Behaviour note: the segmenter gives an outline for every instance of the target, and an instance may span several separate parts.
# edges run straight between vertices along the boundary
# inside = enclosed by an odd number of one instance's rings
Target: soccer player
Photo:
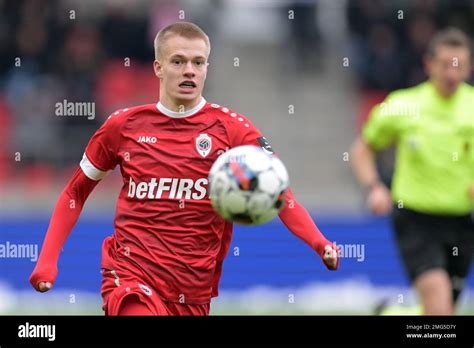
[[[461,30],[449,28],[436,34],[430,43],[425,60],[429,80],[414,87],[390,93],[384,101],[373,109],[360,137],[356,139],[352,147],[352,162],[355,175],[367,191],[367,203],[370,210],[377,215],[388,214],[391,210],[397,244],[407,272],[420,297],[424,313],[428,315],[452,315],[454,311],[456,302],[463,288],[463,283],[468,274],[474,251],[474,224],[470,213],[474,206],[474,88],[464,82],[471,74],[471,57],[469,39]],[[380,181],[374,162],[374,152],[388,147],[391,143],[396,145],[397,153],[393,180],[391,190]]]
[[[223,262],[231,243],[232,225],[216,214],[209,201],[207,176],[211,166],[218,156],[227,149],[246,144],[260,146],[272,152],[271,146],[256,127],[245,117],[225,107],[207,102],[201,95],[207,74],[210,45],[208,36],[196,25],[188,22],[177,22],[162,29],[156,36],[154,70],[160,81],[160,98],[159,103],[121,109],[112,114],[90,140],[78,169],[60,196],[53,213],[38,262],[30,278],[30,282],[36,290],[43,292],[51,289],[57,274],[57,262],[62,246],[78,218],[86,199],[99,181],[118,165],[124,178],[117,204],[114,235],[104,239],[102,257],[102,285],[103,309],[106,315],[209,315],[211,297],[217,297]],[[316,251],[328,269],[337,270],[339,261],[338,249],[321,234],[308,213],[295,199],[289,190],[286,205],[279,216],[287,227]],[[74,201],[75,208],[71,209],[70,201]]]

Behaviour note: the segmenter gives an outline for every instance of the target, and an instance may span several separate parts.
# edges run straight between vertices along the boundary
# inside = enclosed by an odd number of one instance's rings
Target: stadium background
[[[158,82],[152,71],[152,41],[159,28],[179,19],[194,21],[210,35],[212,45],[209,72],[204,95],[206,99],[234,109],[249,117],[262,130],[288,167],[295,195],[309,209],[320,228],[345,251],[339,272],[327,272],[316,254],[284,228],[278,219],[264,226],[249,228],[236,226],[232,246],[224,266],[220,297],[213,301],[211,314],[261,313],[270,314],[369,314],[383,300],[404,307],[416,303],[395,248],[388,219],[372,217],[364,207],[364,195],[352,177],[347,152],[371,106],[382,99],[388,91],[413,85],[424,80],[421,55],[435,29],[453,25],[466,31],[472,39],[474,32],[474,1],[339,0],[309,1],[259,0],[105,1],[79,0],[33,1],[0,1],[0,244],[41,246],[56,199],[80,160],[88,139],[111,112],[127,106],[156,102],[158,95]],[[36,294],[27,280],[35,264],[31,257],[0,257],[0,314],[39,313],[100,314],[100,249],[103,238],[113,233],[113,216],[121,178],[118,169],[99,185],[89,199],[61,254],[58,277],[53,292]],[[95,118],[55,115],[55,103],[65,101],[95,103]],[[474,277],[471,272],[462,302],[461,313],[474,313]],[[380,172],[389,183],[393,150],[379,157]]]

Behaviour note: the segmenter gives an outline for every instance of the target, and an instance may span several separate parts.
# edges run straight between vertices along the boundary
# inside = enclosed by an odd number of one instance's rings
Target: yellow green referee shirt
[[[397,146],[395,169],[392,185],[393,202],[402,203],[404,207],[423,213],[445,215],[464,215],[469,213],[474,206],[468,192],[470,185],[474,183],[474,87],[464,83],[460,85],[455,94],[447,99],[439,95],[431,82],[425,82],[414,87],[393,92],[380,104],[374,107],[363,130],[363,138],[375,150],[381,150],[393,143]]]

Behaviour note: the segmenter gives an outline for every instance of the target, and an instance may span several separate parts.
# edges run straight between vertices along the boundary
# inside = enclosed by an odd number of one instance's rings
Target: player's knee
[[[437,315],[445,316],[454,314],[452,304],[446,303],[437,303],[434,301],[430,301],[423,305],[424,309],[423,314],[428,316]]]
[[[453,314],[453,310],[452,287],[447,272],[441,269],[434,269],[425,272],[418,276],[415,282],[415,285],[419,293],[424,307],[424,315],[449,315]]]

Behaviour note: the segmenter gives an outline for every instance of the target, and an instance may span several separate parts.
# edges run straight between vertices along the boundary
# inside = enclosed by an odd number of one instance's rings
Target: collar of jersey
[[[203,108],[206,103],[205,97],[201,97],[201,101],[194,107],[184,112],[176,112],[171,110],[167,108],[159,101],[156,105],[156,106],[159,111],[167,116],[174,118],[182,118],[191,116],[195,114]]]

